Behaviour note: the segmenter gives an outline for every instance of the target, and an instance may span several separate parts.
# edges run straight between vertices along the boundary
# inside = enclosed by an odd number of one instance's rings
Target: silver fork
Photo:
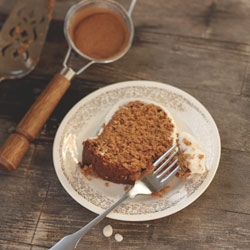
[[[86,225],[74,233],[64,237],[49,250],[74,250],[83,236],[94,226],[98,224],[102,220],[114,209],[122,202],[128,198],[133,198],[137,195],[142,194],[151,194],[162,189],[169,181],[179,170],[180,168],[178,164],[178,159],[173,159],[178,151],[174,149],[178,146],[174,145],[169,149],[163,155],[154,162],[153,165],[155,169],[152,173],[147,175],[140,180],[136,181],[133,187],[129,190],[118,200],[106,210]]]

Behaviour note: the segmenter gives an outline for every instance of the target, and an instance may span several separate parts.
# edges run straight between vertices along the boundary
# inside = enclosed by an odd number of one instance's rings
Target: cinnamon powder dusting
[[[72,25],[71,33],[71,37],[74,42],[75,46],[84,54],[92,58],[99,59],[104,59],[111,58],[117,55],[123,51],[126,47],[129,41],[130,34],[125,22],[120,16],[113,11],[106,9],[98,7],[92,7],[83,10],[78,13],[74,19]]]

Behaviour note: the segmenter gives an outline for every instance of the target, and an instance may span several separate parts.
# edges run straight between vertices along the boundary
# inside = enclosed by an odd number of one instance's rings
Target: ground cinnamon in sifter
[[[79,12],[73,21],[72,26],[71,33],[71,37],[74,42],[75,46],[84,54],[92,58],[97,59],[106,59],[111,58],[116,56],[123,51],[126,47],[129,41],[130,33],[123,19],[117,14],[113,11],[102,8],[96,7],[91,7],[83,10]]]

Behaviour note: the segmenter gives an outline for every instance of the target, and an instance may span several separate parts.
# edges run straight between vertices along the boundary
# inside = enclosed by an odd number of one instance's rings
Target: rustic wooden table
[[[72,85],[50,118],[16,170],[11,172],[0,169],[0,249],[11,250],[44,250],[49,248],[63,236],[73,232],[96,216],[73,200],[62,187],[56,175],[52,160],[52,145],[58,126],[65,115],[74,104],[88,94],[100,88],[116,82],[142,79],[168,83],[189,93],[199,100],[212,115],[219,129],[222,145],[222,152],[220,164],[216,176],[209,187],[202,196],[189,206],[177,213],[161,219],[143,222],[125,222],[106,218],[86,235],[79,245],[77,249],[122,249],[126,250],[145,249],[193,250],[210,249],[245,250],[250,249],[250,166],[250,63],[250,2],[246,0],[239,1],[233,0],[191,0],[187,1],[139,0],[136,5],[133,14],[135,33],[133,45],[125,57],[114,63],[105,65],[94,65],[81,75],[74,78]],[[75,1],[57,0],[55,7],[53,18],[39,64],[31,74],[19,80],[7,80],[0,83],[0,143],[2,144],[54,74],[60,71],[67,46],[63,33],[63,22],[66,11]],[[124,238],[122,242],[117,242],[113,237],[107,238],[103,236],[102,230],[106,224],[111,224],[116,233],[122,234]],[[0,26],[5,20],[9,10],[9,1],[0,0]],[[128,7],[130,1],[122,0],[121,3]],[[76,58],[74,63],[79,64],[82,59]]]

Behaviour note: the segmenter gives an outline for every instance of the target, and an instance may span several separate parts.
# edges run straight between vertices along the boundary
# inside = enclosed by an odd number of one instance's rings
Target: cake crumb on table
[[[103,235],[106,237],[110,237],[113,233],[113,229],[111,225],[108,225],[104,227],[103,230]]]
[[[117,233],[117,235],[116,233],[114,237],[117,242],[121,242],[123,240],[123,236],[122,235]]]
[[[103,235],[108,238],[109,237],[111,237],[113,233],[113,229],[111,225],[106,225],[103,229]],[[121,234],[117,233],[114,235],[114,239],[118,242],[124,241],[123,240],[123,236]]]

